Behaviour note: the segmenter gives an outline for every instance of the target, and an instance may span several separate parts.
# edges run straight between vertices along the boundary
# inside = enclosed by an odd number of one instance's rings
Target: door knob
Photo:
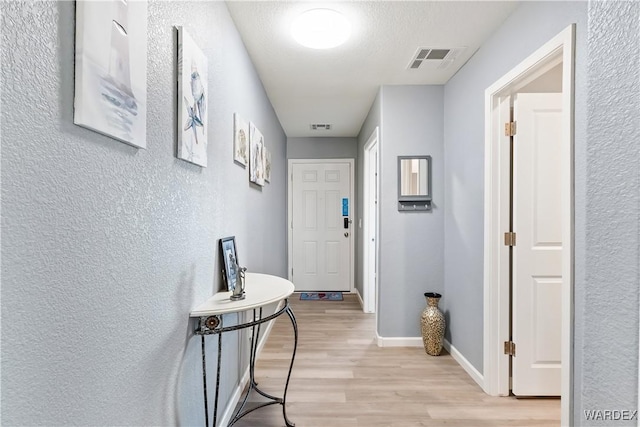
[[[349,232],[345,232],[344,235],[345,237],[349,237]]]

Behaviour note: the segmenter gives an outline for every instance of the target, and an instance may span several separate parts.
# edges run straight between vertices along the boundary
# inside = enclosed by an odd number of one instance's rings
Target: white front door
[[[353,211],[352,180],[353,167],[351,161],[328,163],[306,163],[293,161],[291,169],[291,246],[291,278],[297,291],[350,291],[352,287],[352,253],[353,249],[352,215]]]
[[[516,354],[512,361],[512,392],[517,396],[559,396],[561,392],[561,329],[562,269],[562,168],[562,93],[545,94],[517,94],[514,101],[514,117],[517,128],[514,139],[513,228],[516,233],[516,244],[513,251],[513,341],[516,345]]]

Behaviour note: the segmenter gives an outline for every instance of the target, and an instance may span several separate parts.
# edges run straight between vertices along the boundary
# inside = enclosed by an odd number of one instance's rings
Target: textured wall
[[[379,90],[363,124],[357,139],[357,153],[356,160],[357,164],[356,169],[357,176],[356,181],[357,186],[356,190],[357,196],[357,200],[364,201],[364,148],[370,137],[377,127],[382,129],[382,112],[381,108],[382,102],[382,91]],[[363,256],[364,256],[362,228],[358,227],[358,236],[356,250],[356,269],[355,276],[356,288],[362,297],[363,293]],[[357,224],[363,224],[364,218],[364,210],[361,202],[356,207],[356,211],[357,215],[356,220]],[[378,148],[379,152],[379,156],[382,156],[382,146],[381,135],[379,134]]]
[[[357,139],[355,138],[303,137],[290,138],[287,138],[287,159],[320,159],[343,158],[351,158],[355,159],[357,156]]]
[[[444,257],[445,261],[443,309],[449,314],[446,337],[480,373],[483,368],[483,335],[484,155],[484,90],[545,43],[572,23],[577,23],[576,42],[575,114],[576,118],[576,231],[581,223],[581,211],[584,207],[584,198],[581,191],[584,180],[584,155],[586,71],[586,2],[523,2],[472,58],[445,86],[445,190],[446,196]],[[581,252],[580,240],[576,237],[576,251]],[[576,274],[579,274],[579,263],[576,259]]]
[[[574,398],[574,419],[576,425],[637,425],[637,420],[601,420],[593,423],[586,420],[584,410],[638,410],[638,329],[640,273],[640,38],[640,2],[606,2],[594,1],[589,3],[588,20],[588,113],[586,146],[587,168],[586,191],[588,203],[586,207],[586,225],[575,232],[586,237],[586,257],[576,260],[576,267],[584,265],[584,273],[576,283],[576,288],[582,289],[581,298],[576,303],[576,353],[582,357],[575,363],[576,386]],[[612,55],[611,46],[615,46],[616,54]]]
[[[443,148],[443,86],[382,86],[382,144],[384,148],[381,155],[380,176],[379,295],[378,334],[383,337],[420,337],[419,318],[426,303],[423,296],[426,291],[442,292],[444,286],[443,269],[444,221]],[[432,155],[432,177],[433,211],[428,213],[402,212],[397,211],[398,184],[397,155]]]
[[[220,288],[217,238],[236,234],[240,261],[254,271],[284,275],[286,267],[285,196],[285,137],[223,2],[149,2],[147,149],[141,151],[73,124],[74,28],[74,2],[2,2],[2,14],[2,229],[2,424],[10,425],[203,425],[200,343],[192,334],[193,326],[188,320],[189,311]],[[184,25],[209,59],[209,167],[204,169],[175,158],[176,122],[176,36],[172,25]],[[232,162],[233,111],[258,124],[273,155],[273,182],[260,190],[249,186],[247,172]],[[226,338],[222,405],[238,380],[237,339],[231,333]],[[214,355],[214,339],[207,346]]]

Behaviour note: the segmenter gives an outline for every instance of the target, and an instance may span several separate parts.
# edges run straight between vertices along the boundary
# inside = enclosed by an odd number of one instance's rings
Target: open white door
[[[516,346],[516,354],[512,361],[512,392],[517,396],[559,396],[561,392],[562,237],[562,177],[562,93],[544,94],[516,94],[514,102],[514,116],[517,126],[517,131],[514,137],[514,162],[513,227],[516,234],[516,244],[513,250],[513,341]]]
[[[291,278],[297,291],[343,291],[348,292],[352,290],[353,246],[352,216],[353,208],[352,186],[353,160],[335,163],[294,161],[291,165],[290,210],[291,219],[290,240]]]

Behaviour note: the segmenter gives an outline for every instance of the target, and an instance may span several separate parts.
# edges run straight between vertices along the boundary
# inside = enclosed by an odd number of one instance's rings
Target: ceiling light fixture
[[[343,15],[336,11],[329,9],[313,9],[305,12],[298,16],[293,22],[291,29],[292,35],[297,42],[304,46],[315,49],[326,49],[336,47],[344,43],[349,38],[351,30],[351,26],[349,22]]]

